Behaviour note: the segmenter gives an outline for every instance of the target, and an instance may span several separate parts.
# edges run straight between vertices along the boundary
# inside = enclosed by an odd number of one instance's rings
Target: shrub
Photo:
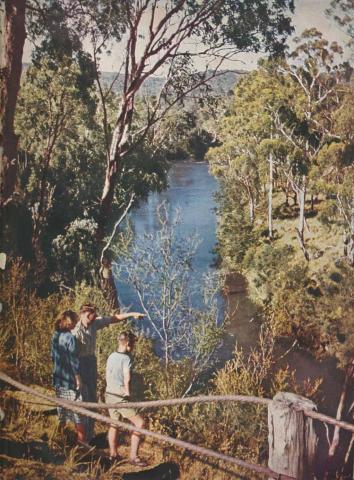
[[[29,267],[24,263],[17,260],[3,273],[1,298],[3,303],[3,310],[1,314],[0,337],[4,339],[1,351],[3,361],[16,365],[21,376],[26,377],[38,383],[46,385],[50,384],[51,371],[50,346],[54,320],[61,310],[68,308],[70,304],[69,296],[51,295],[46,298],[39,298],[31,287]]]

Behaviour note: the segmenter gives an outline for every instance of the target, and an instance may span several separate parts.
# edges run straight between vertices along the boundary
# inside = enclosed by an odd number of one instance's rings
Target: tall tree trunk
[[[305,207],[306,191],[306,187],[305,180],[303,180],[302,184],[299,188],[298,193],[299,215],[298,231],[300,236],[301,240],[304,241],[304,237],[305,217]]]
[[[354,265],[354,207],[352,207],[350,215],[350,228],[349,233],[345,236],[344,241],[344,254],[346,255],[349,265],[353,267]]]
[[[273,224],[272,207],[273,185],[273,155],[274,154],[270,153],[269,158],[269,176],[268,197],[268,236],[271,240],[273,237]]]
[[[1,158],[0,177],[0,206],[2,207],[11,200],[13,194],[15,189],[17,177],[17,157],[18,137],[14,131],[14,124],[15,112],[21,77],[23,49],[26,36],[25,29],[25,0],[5,0],[5,12],[0,12],[3,20],[1,23],[1,68],[0,75],[1,79],[0,98],[0,154]],[[4,2],[1,3],[3,7]]]
[[[123,97],[120,110],[113,133],[110,148],[109,158],[107,163],[104,186],[101,198],[96,237],[97,241],[102,244],[105,236],[112,205],[114,198],[114,194],[118,176],[127,147],[129,134],[134,110],[134,94],[127,98]]]
[[[354,370],[354,359],[351,364],[347,366],[345,378],[343,386],[337,409],[336,419],[341,421],[344,409],[347,393],[353,376]],[[325,480],[329,479],[330,471],[331,466],[338,446],[339,445],[340,427],[336,425],[334,429],[333,437],[329,448],[327,461],[326,464],[326,470],[324,476]]]
[[[120,225],[125,218],[133,204],[135,196],[136,194],[132,193],[124,211],[121,216],[115,224],[111,235],[101,253],[100,264],[100,279],[101,287],[109,304],[113,309],[118,310],[120,309],[114,278],[112,271],[112,261],[109,252],[112,243]]]
[[[250,194],[249,201],[250,217],[250,221],[253,225],[254,222],[255,214],[255,202],[252,194]]]
[[[302,180],[302,184],[297,187],[297,195],[299,207],[299,217],[298,228],[296,228],[296,232],[299,243],[302,250],[304,254],[306,260],[308,261],[310,260],[310,256],[306,248],[304,239],[305,217],[305,211],[306,189],[306,180],[305,175]]]
[[[116,184],[118,166],[120,163],[119,153],[113,160],[109,160],[108,165],[106,170],[105,181],[103,190],[101,198],[99,215],[97,225],[96,237],[99,244],[102,244],[106,233],[107,225],[110,214],[113,201],[114,197],[114,192]]]
[[[100,276],[100,285],[106,299],[110,307],[114,310],[119,311],[120,309],[120,305],[118,300],[117,291],[115,284],[114,277],[112,271],[112,263],[110,258],[105,258],[101,261]]]
[[[103,245],[112,205],[114,198],[114,193],[116,185],[118,165],[120,166],[119,154],[117,153],[113,161],[109,159],[106,174],[103,192],[101,199],[100,210],[98,220],[98,224],[96,232],[96,237],[99,247]],[[108,303],[113,309],[118,310],[120,309],[118,298],[118,293],[116,288],[112,270],[112,262],[110,257],[104,254],[101,258],[99,271],[101,288]]]
[[[134,109],[134,92],[127,96],[123,96],[119,113],[116,122],[111,141],[109,156],[107,163],[104,186],[101,198],[99,215],[97,223],[96,238],[99,248],[103,247],[104,239],[107,233],[114,195],[119,173],[122,166],[122,162],[127,151],[129,135]],[[101,286],[110,305],[117,310],[120,308],[117,295],[117,292],[112,272],[111,259],[104,254],[101,259],[100,272]]]
[[[314,194],[311,194],[311,212],[315,211],[314,210],[314,205],[315,199]]]

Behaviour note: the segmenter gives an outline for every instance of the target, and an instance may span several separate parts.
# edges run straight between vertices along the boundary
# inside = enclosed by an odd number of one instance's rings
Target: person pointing
[[[79,320],[72,332],[77,339],[78,347],[80,376],[82,382],[81,393],[83,402],[97,402],[97,369],[96,346],[97,331],[112,324],[118,323],[130,318],[141,319],[145,315],[137,312],[131,312],[115,314],[112,316],[98,316],[95,305],[90,303],[86,303],[81,306],[79,316]],[[94,432],[94,420],[86,416],[86,441],[89,443],[92,439]]]

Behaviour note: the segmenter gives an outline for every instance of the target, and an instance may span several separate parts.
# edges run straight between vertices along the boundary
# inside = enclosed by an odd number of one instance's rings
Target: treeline
[[[219,145],[209,151],[211,171],[220,180],[218,237],[220,253],[227,271],[241,271],[249,278],[252,295],[265,309],[278,335],[290,335],[318,355],[335,354],[343,366],[347,366],[354,358],[353,326],[351,316],[353,306],[351,293],[354,261],[354,123],[353,119],[354,91],[352,69],[349,63],[342,60],[343,49],[335,42],[329,44],[317,30],[310,29],[297,39],[296,48],[282,61],[264,62],[236,86],[233,102],[229,106],[227,114],[217,123]]]

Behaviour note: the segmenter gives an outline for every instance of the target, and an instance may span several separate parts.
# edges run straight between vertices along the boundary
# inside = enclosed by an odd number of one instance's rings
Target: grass
[[[315,279],[323,275],[328,276],[336,272],[335,261],[343,256],[343,249],[342,234],[339,228],[335,226],[328,227],[319,221],[319,215],[325,203],[319,199],[315,205],[314,212],[311,212],[309,202],[306,203],[306,224],[304,234],[305,245],[310,255],[310,261],[306,262],[304,255],[300,247],[296,234],[296,230],[298,223],[297,206],[290,206],[286,208],[286,214],[284,214],[284,195],[278,192],[273,196],[274,225],[275,237],[272,241],[273,247],[280,247],[289,246],[293,247],[294,253],[293,257],[289,265],[292,266],[300,263],[306,263],[308,267],[309,276]],[[250,296],[256,304],[265,299],[266,295],[264,291],[256,287],[255,282],[258,273],[251,268],[245,273],[249,282],[250,290]]]
[[[5,411],[6,416],[0,432],[0,477],[5,480],[27,480],[40,479],[61,480],[66,477],[75,480],[121,480],[123,473],[140,470],[131,466],[123,460],[111,468],[96,453],[91,455],[75,446],[75,431],[70,425],[63,430],[59,429],[56,415],[47,415],[42,412],[34,412],[16,398],[9,397],[2,391],[0,395],[1,406]],[[236,468],[228,464],[204,457],[197,456],[187,451],[158,443],[146,438],[142,444],[140,454],[152,466],[169,461],[176,462],[180,469],[180,480],[195,480],[200,479],[207,480],[250,479],[259,477],[248,474],[237,474]],[[120,454],[123,459],[127,459],[129,455],[129,434],[122,434],[120,440]],[[105,425],[96,424],[96,435],[104,440],[107,429]],[[101,455],[108,455],[107,445],[101,445],[105,448],[97,449]]]

